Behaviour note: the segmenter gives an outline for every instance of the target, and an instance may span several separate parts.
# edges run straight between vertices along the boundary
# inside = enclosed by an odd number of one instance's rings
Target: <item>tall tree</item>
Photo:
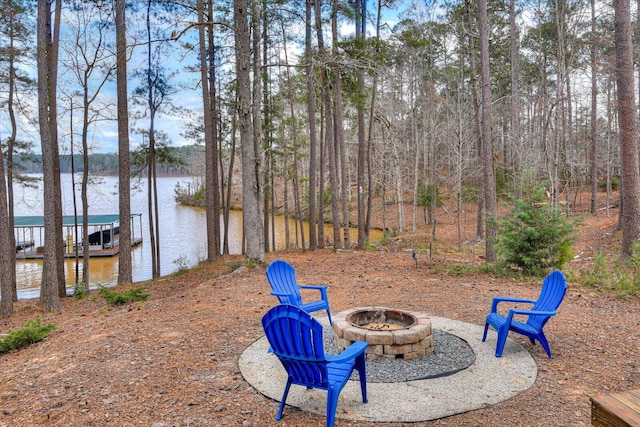
[[[590,214],[597,214],[597,199],[598,179],[597,156],[597,95],[598,91],[597,86],[597,66],[596,61],[597,57],[596,34],[596,0],[591,0],[591,24],[590,47],[591,88],[591,105],[590,128],[590,169],[591,195]]]
[[[495,263],[497,259],[495,248],[495,241],[497,234],[496,226],[497,204],[492,136],[491,102],[491,80],[489,62],[489,39],[487,5],[486,0],[478,0],[478,12],[481,66],[481,121],[482,143],[482,163],[483,169],[486,222],[486,262]]]
[[[82,276],[83,283],[88,286],[90,282],[89,229],[88,221],[89,203],[88,196],[89,174],[89,145],[90,131],[100,120],[111,119],[109,105],[100,105],[102,88],[110,80],[115,68],[115,63],[109,50],[106,35],[112,16],[112,10],[105,0],[82,3],[73,8],[73,24],[65,48],[67,53],[63,64],[69,72],[64,74],[72,76],[72,84],[81,89],[69,95],[71,100],[71,115],[73,115],[75,95],[81,97],[80,105],[81,115],[81,153],[83,162],[81,188],[82,212],[82,258],[83,267]],[[73,153],[73,126],[71,126],[71,150]]]
[[[318,224],[317,199],[318,201],[318,184],[317,175],[318,165],[316,119],[315,94],[315,76],[313,64],[312,35],[312,9],[314,2],[311,0],[305,0],[305,51],[304,62],[306,70],[306,94],[309,134],[309,182],[308,186],[309,196],[309,247],[313,250],[317,249],[318,245],[318,234],[320,234],[320,241],[322,245],[322,230],[323,224]],[[320,192],[320,199],[323,197]]]
[[[322,67],[320,71],[321,96],[324,113],[324,144],[326,148],[327,154],[330,189],[331,210],[332,214],[333,244],[335,250],[341,247],[340,230],[339,177],[338,173],[339,169],[338,147],[339,143],[337,137],[342,133],[335,128],[340,125],[335,121],[334,108],[331,97],[331,83],[328,67]],[[319,2],[314,2],[315,8],[315,16],[316,34],[318,46],[318,55],[321,62],[327,63],[328,53],[325,47],[321,8]]]
[[[15,263],[15,237],[13,231],[14,205],[13,184],[16,179],[13,157],[17,147],[21,145],[18,141],[18,126],[16,110],[20,108],[18,93],[23,89],[28,93],[33,81],[20,71],[21,66],[28,54],[30,31],[28,23],[28,12],[22,1],[7,0],[0,3],[0,11],[3,18],[0,22],[0,33],[4,42],[0,44],[0,61],[6,63],[7,91],[7,111],[9,116],[10,134],[6,141],[6,146],[2,148],[2,152],[6,154],[6,169],[2,161],[0,176],[4,177],[6,172],[6,180],[1,183],[4,189],[2,198],[6,205],[1,208],[2,212],[0,216],[7,219],[8,228],[2,228],[2,247],[3,257],[1,261],[2,267],[2,301],[3,307],[0,308],[0,315],[5,315],[13,310],[12,301],[17,300],[17,293]]]
[[[516,191],[519,191],[518,178],[521,173],[520,149],[521,141],[520,116],[519,69],[519,37],[518,28],[516,20],[516,4],[515,0],[509,0],[509,33],[510,37],[511,87],[511,98],[510,102],[511,116],[511,142],[514,148],[514,161],[512,165]]]
[[[0,156],[0,247],[0,317],[7,316],[13,312],[13,302],[16,297],[15,278],[15,247],[13,225],[10,221],[7,202],[7,191],[5,178],[4,161]]]
[[[365,247],[367,235],[365,216],[365,202],[364,197],[366,154],[365,115],[364,96],[364,68],[358,67],[356,74],[358,98],[357,105],[357,130],[358,140],[357,173],[357,193],[358,227],[358,241],[357,246],[362,249]],[[365,0],[355,0],[356,40],[359,45],[360,49],[364,49],[366,24],[366,4]]]
[[[339,47],[340,41],[338,31],[338,13],[340,5],[338,1],[333,1],[331,21],[332,33],[332,52],[334,67],[334,75],[333,88],[335,103],[334,114],[335,118],[333,121],[334,125],[336,166],[337,168],[336,173],[340,172],[340,190],[342,209],[342,221],[343,235],[342,239],[344,243],[340,243],[346,249],[351,248],[350,233],[349,204],[349,176],[346,155],[344,132],[344,108],[342,96],[342,81],[343,77],[340,65],[340,58]]]
[[[215,90],[215,78],[213,36],[213,26],[212,17],[208,15],[207,26],[204,19],[205,13],[203,0],[197,0],[199,31],[199,48],[204,118],[205,155],[206,195],[207,243],[207,261],[214,262],[220,252],[220,198],[219,191],[216,129]],[[207,4],[211,4],[211,0]]]
[[[242,191],[243,219],[246,247],[246,257],[251,260],[264,261],[264,245],[261,208],[262,191],[259,182],[261,163],[254,142],[252,115],[251,70],[251,37],[249,29],[248,16],[249,12],[246,0],[235,0],[234,5],[234,22],[236,46],[237,110],[239,125],[242,160]]]
[[[146,155],[148,217],[149,232],[151,251],[152,277],[159,277],[161,273],[161,255],[157,176],[157,164],[162,163],[171,163],[176,162],[166,148],[168,144],[168,135],[156,128],[156,120],[158,115],[170,105],[170,97],[175,91],[173,86],[170,82],[171,74],[167,74],[164,64],[166,56],[171,54],[166,39],[161,30],[156,32],[157,16],[171,16],[174,11],[172,4],[158,3],[165,15],[153,9],[155,2],[151,0],[147,0],[145,16],[146,54],[146,68],[137,70],[135,74],[139,79],[140,84],[134,91],[134,100],[145,107],[144,112],[139,112],[135,117],[148,119],[148,127],[140,130],[141,135],[146,136],[146,143],[142,144],[138,153]],[[135,156],[140,165],[146,164],[140,156]]]
[[[637,241],[640,230],[640,209],[638,195],[640,188],[640,179],[636,132],[635,96],[634,83],[633,54],[630,0],[614,0],[615,14],[615,40],[616,62],[616,76],[618,96],[618,108],[620,140],[620,151],[622,159],[622,187],[621,192],[623,211],[621,218],[622,232],[622,242],[621,249],[623,257],[630,257],[633,252],[633,244]]]
[[[59,156],[57,134],[56,89],[57,79],[57,55],[59,30],[52,21],[52,9],[52,1],[46,0],[38,0],[37,27],[37,40],[39,48],[37,52],[39,125],[43,165],[44,189],[44,250],[43,273],[40,301],[47,311],[56,311],[60,309],[60,282],[64,283],[64,274],[58,269],[58,262],[63,259],[62,242],[62,221],[59,173]],[[56,10],[61,3],[57,0]]]
[[[120,250],[118,268],[118,284],[128,284],[132,282],[131,241],[131,227],[130,218],[131,214],[130,197],[130,162],[129,129],[128,94],[127,85],[127,53],[126,30],[126,19],[125,12],[126,0],[115,0],[116,48],[117,111],[118,121],[118,154],[119,186]]]
[[[476,59],[476,52],[473,34],[467,32],[467,47],[469,59],[469,84],[471,95],[471,100],[474,110],[474,129],[476,133],[476,140],[478,157],[482,159],[482,126],[480,110],[478,98],[478,86]],[[484,234],[484,209],[485,205],[484,178],[482,173],[478,173],[478,186],[476,218],[476,237],[482,238]],[[469,0],[464,0],[465,14],[465,21],[469,29],[473,27],[473,16],[471,4]]]

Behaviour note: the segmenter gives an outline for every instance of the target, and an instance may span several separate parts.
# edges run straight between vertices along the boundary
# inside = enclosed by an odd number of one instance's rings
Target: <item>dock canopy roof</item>
[[[44,227],[44,216],[18,216],[14,218],[14,227]],[[109,225],[120,222],[120,218],[118,214],[108,214],[104,215],[88,215],[88,225],[92,226]],[[63,226],[71,226],[75,225],[74,216],[72,215],[62,216],[63,220]],[[77,216],[77,225],[83,225],[83,220],[82,216]],[[139,213],[130,214],[132,218],[142,215]]]

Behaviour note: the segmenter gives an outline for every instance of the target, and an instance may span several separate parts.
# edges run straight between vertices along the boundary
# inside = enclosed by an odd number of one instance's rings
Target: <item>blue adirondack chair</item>
[[[298,286],[296,278],[294,266],[283,260],[275,260],[266,268],[266,276],[272,288],[271,295],[276,296],[279,300],[281,304],[289,304],[297,306],[309,313],[322,310],[326,310],[330,323],[332,324],[330,309],[327,294],[327,287],[322,285],[308,285]],[[320,292],[320,300],[304,303],[301,295],[300,290],[316,290]]]
[[[287,371],[288,377],[276,419],[280,421],[291,384],[327,390],[326,425],[330,427],[334,425],[335,415],[339,394],[349,379],[354,369],[358,371],[363,402],[367,403],[366,386],[366,362],[365,351],[368,346],[366,342],[356,341],[339,355],[329,355],[324,352],[322,325],[299,307],[285,304],[271,308],[262,319],[264,331],[273,351]]]
[[[553,358],[550,351],[549,345],[544,333],[543,328],[547,322],[556,312],[565,295],[567,287],[566,279],[562,272],[554,271],[545,278],[543,284],[541,292],[537,300],[532,300],[509,297],[494,297],[490,314],[487,316],[482,341],[486,340],[489,324],[497,331],[498,336],[495,356],[501,358],[507,337],[510,330],[530,338],[533,345],[537,339],[541,343],[549,358]],[[510,309],[506,317],[497,313],[499,302],[522,303],[534,304],[530,310],[518,309]],[[515,319],[514,315],[523,315],[528,316],[524,323]]]

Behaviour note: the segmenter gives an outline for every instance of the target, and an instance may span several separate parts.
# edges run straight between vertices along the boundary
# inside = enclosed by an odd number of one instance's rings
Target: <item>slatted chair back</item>
[[[497,333],[496,350],[496,357],[501,357],[509,331],[528,336],[533,344],[538,340],[550,358],[552,357],[548,341],[544,333],[543,328],[550,318],[556,315],[556,311],[566,294],[567,284],[565,276],[559,271],[554,271],[545,278],[538,300],[532,300],[506,296],[497,296],[493,298],[491,310],[486,319],[482,341],[486,341],[489,326],[493,326]],[[499,313],[498,306],[502,303],[521,305],[531,305],[531,309],[515,308],[509,308],[506,315]],[[520,319],[524,316],[528,317],[526,322]]]
[[[278,356],[292,383],[325,390],[328,388],[327,361],[325,356],[323,340],[322,325],[308,314],[297,307],[290,305],[280,305],[269,311],[262,319],[264,330],[273,352]]]
[[[541,292],[536,302],[531,309],[531,311],[539,311],[543,312],[556,311],[560,305],[566,293],[567,287],[566,277],[560,271],[556,270],[548,275],[544,280]],[[529,315],[528,319],[526,323],[537,331],[541,331],[546,323],[551,317],[547,315]]]
[[[289,297],[286,297],[277,295],[281,303],[284,304],[302,305],[302,299],[299,288],[297,283],[295,270],[293,266],[284,260],[275,260],[266,268],[266,276],[273,290],[276,294],[289,295]]]
[[[332,321],[327,292],[327,286],[323,285],[298,285],[295,270],[293,266],[284,260],[275,260],[266,268],[266,274],[268,281],[272,288],[271,295],[276,296],[279,300],[281,304],[289,304],[294,305],[309,313],[323,310],[327,312],[330,324]],[[307,295],[311,293],[315,295],[319,295],[319,299],[312,299],[305,303],[302,297],[301,290],[305,291],[305,297],[309,298]]]
[[[366,351],[368,344],[363,341],[356,341],[338,355],[325,355],[324,350],[322,328],[321,324],[300,307],[284,304],[271,308],[261,320],[273,353],[279,358],[288,375],[287,381],[276,417],[276,421],[281,419],[289,390],[292,384],[327,390],[326,427],[333,427],[340,393],[347,383],[354,370],[358,372],[363,403],[367,403],[366,378]]]

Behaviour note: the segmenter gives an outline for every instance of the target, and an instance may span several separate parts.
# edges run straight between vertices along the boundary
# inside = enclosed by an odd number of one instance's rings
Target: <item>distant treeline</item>
[[[161,156],[155,156],[161,160],[156,163],[156,170],[158,175],[190,175],[194,173],[193,168],[194,159],[201,158],[204,153],[204,147],[191,145],[180,147],[167,147],[162,149],[167,151]],[[103,175],[118,175],[118,153],[93,153],[88,156],[89,173]],[[15,164],[22,173],[42,173],[42,155],[36,153],[27,158],[16,157]],[[83,172],[83,160],[81,154],[74,154],[72,163],[71,155],[60,155],[60,161],[61,173]],[[144,154],[138,153],[131,153],[131,171],[146,174],[146,164],[141,164],[138,160],[146,158]]]

